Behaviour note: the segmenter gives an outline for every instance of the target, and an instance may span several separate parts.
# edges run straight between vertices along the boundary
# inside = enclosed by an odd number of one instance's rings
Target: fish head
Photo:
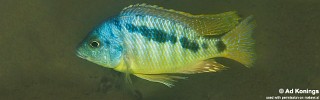
[[[76,51],[78,57],[82,58],[102,66],[109,68],[114,68],[118,66],[121,60],[123,54],[122,42],[118,34],[120,29],[116,29],[116,27],[113,23],[107,22],[105,22],[96,28],[91,32],[88,35],[79,45]]]

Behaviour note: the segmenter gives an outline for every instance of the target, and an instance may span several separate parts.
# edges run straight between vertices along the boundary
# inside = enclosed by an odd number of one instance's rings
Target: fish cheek
[[[122,46],[121,46],[117,44],[111,44],[109,50],[109,57],[110,67],[114,68],[115,67],[120,63],[121,58],[123,54],[123,50]]]

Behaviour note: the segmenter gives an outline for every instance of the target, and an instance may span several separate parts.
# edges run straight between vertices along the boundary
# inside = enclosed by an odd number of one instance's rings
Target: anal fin
[[[199,62],[195,64],[190,67],[186,67],[184,68],[180,71],[179,72],[179,73],[190,74],[200,73],[209,72],[216,72],[227,68],[223,65],[217,62],[213,59],[212,58],[210,59],[204,60]]]
[[[185,79],[188,77],[175,76],[163,74],[133,74],[136,76],[143,79],[154,82],[158,82],[163,84],[169,87],[171,87],[175,85],[172,83],[176,82],[176,79]]]

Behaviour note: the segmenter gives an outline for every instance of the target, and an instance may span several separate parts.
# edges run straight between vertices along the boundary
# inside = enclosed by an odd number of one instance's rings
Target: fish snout
[[[83,56],[83,52],[82,54],[80,50],[77,50],[76,53],[77,56],[81,58],[86,59],[88,57],[84,55]]]

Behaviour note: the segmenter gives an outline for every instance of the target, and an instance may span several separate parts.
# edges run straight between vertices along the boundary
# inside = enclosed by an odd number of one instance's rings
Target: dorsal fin
[[[170,9],[165,9],[161,7],[154,5],[141,4],[137,4],[135,5],[131,5],[123,9],[119,16],[123,16],[142,15],[156,16],[155,17],[163,18],[168,20],[172,20],[178,23],[182,23],[197,31],[198,34],[203,35],[218,35],[223,34],[229,31],[235,27],[239,22],[237,21],[240,19],[236,13],[232,11],[219,14],[209,15],[193,15],[189,13],[178,11],[177,11]]]

